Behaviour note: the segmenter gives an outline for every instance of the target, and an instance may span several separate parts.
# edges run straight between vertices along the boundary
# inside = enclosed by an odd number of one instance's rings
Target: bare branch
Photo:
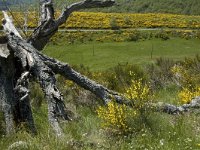
[[[129,106],[135,105],[134,104],[134,103],[127,99],[121,94],[108,89],[105,87],[91,80],[72,69],[68,64],[59,62],[58,60],[53,59],[38,52],[37,52],[47,66],[48,65],[54,72],[62,75],[68,79],[71,80],[76,83],[80,86],[87,90],[91,91],[94,94],[101,99],[104,100],[105,103],[108,103],[111,99],[115,99],[117,103],[121,104],[125,104]],[[195,97],[189,104],[185,104],[181,106],[177,106],[170,104],[160,102],[156,103],[152,103],[148,105],[150,105],[155,108],[156,108],[156,112],[157,111],[169,114],[177,114],[186,112],[190,110],[191,109],[196,109],[200,108],[200,97]]]
[[[44,64],[40,58],[37,53],[37,51],[34,47],[18,36],[17,32],[12,32],[16,30],[12,23],[13,22],[9,22],[10,28],[6,25],[5,25],[7,32],[7,40],[8,38],[7,44],[9,49],[13,52],[14,52],[14,55],[18,61],[19,64],[17,64],[18,68],[18,74],[20,75],[16,75],[16,77],[17,81],[14,89],[17,101],[16,107],[18,115],[17,119],[19,119],[16,121],[23,122],[27,122],[32,129],[33,132],[34,130],[34,123],[32,119],[32,114],[30,106],[29,99],[28,94],[29,96],[28,84],[28,82],[30,72],[32,76],[38,79],[42,88],[45,93],[48,104],[48,113],[49,121],[57,135],[60,136],[62,135],[62,131],[60,127],[59,128],[58,118],[61,117],[66,120],[69,120],[68,115],[67,115],[65,110],[66,110],[62,95],[56,86],[56,80],[53,72],[48,66]],[[5,23],[10,21],[8,17],[6,13],[5,14],[5,15],[8,19],[5,19]],[[17,35],[14,34],[16,33]]]
[[[47,21],[48,23],[49,21],[54,19],[54,14],[53,1],[51,0],[40,0],[41,2],[41,13],[40,24],[42,24],[42,23]]]
[[[38,52],[37,52],[45,64],[49,66],[55,73],[60,74],[67,78],[67,79],[71,80],[83,88],[90,91],[96,95],[98,97],[103,100],[104,100],[104,103],[108,103],[113,97],[118,103],[123,103],[129,105],[129,100],[128,100],[120,94],[111,90],[108,89],[102,85],[99,84],[94,81],[91,80],[77,72],[71,68],[68,64],[60,62],[59,61],[44,55]]]
[[[47,2],[43,0],[40,1],[42,1],[42,5],[41,9],[42,13],[41,18],[41,22],[39,25],[32,34],[28,40],[29,43],[34,46],[37,50],[41,50],[45,47],[49,40],[57,31],[60,25],[66,22],[67,19],[72,12],[75,11],[82,9],[92,8],[107,7],[114,5],[115,1],[113,0],[86,0],[76,3],[73,4],[67,7],[66,8],[62,13],[60,17],[56,20],[54,18],[54,11],[53,7],[52,0],[47,0]]]
[[[21,36],[14,26],[12,22],[12,20],[7,14],[5,11],[2,11],[4,16],[4,20],[3,18],[2,22],[4,30],[7,34],[11,34],[12,33],[21,38],[23,38]]]
[[[72,12],[77,11],[83,9],[95,8],[110,7],[114,5],[115,3],[115,1],[113,0],[85,0],[83,1],[82,1],[72,4],[71,5],[66,7],[63,11],[60,16],[56,21],[56,25],[59,26],[64,23],[65,23],[67,19],[70,15]]]
[[[132,103],[120,94],[110,90],[103,86],[95,82],[80,74],[74,70],[67,64],[62,63],[58,61],[48,57],[42,54],[40,54],[45,64],[46,64],[51,68],[52,68],[55,73],[58,73],[64,76],[68,79],[71,80],[76,83],[80,86],[87,90],[91,91],[93,93],[98,97],[103,100],[104,100],[105,103],[109,102],[111,99],[115,99],[117,103],[121,104],[125,104],[130,106],[134,103]],[[156,108],[156,112],[157,111],[169,114],[178,114],[186,112],[190,110],[191,109],[199,109],[200,107],[200,97],[195,97],[189,104],[185,104],[181,106],[176,106],[171,104],[163,103],[159,103],[149,104]]]
[[[199,109],[200,107],[200,96],[198,97],[193,98],[189,104],[184,104],[180,106],[176,106],[171,104],[161,103],[162,102],[154,104],[153,105],[154,107],[158,109],[156,110],[162,112],[169,114],[173,114],[173,115],[182,113],[187,112],[192,109]]]

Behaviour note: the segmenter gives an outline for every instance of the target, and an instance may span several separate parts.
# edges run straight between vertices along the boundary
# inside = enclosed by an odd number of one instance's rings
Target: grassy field
[[[72,65],[78,65],[82,64],[89,67],[93,70],[103,70],[115,66],[119,63],[142,64],[146,64],[154,62],[155,59],[161,57],[169,58],[177,60],[183,59],[185,57],[193,57],[198,54],[200,54],[200,45],[198,39],[187,40],[178,38],[172,38],[172,39],[165,41],[158,39],[154,39],[136,42],[127,42],[101,43],[97,42],[84,44],[80,44],[70,45],[62,43],[61,45],[48,45],[43,52],[48,55],[52,57],[56,58],[64,62],[67,62]],[[151,56],[152,53],[152,58]]]
[[[73,12],[69,17],[66,22],[67,23],[62,24],[59,28],[66,29],[126,29],[149,28],[163,28],[168,29],[166,28],[174,29],[172,28],[187,29],[197,29],[197,31],[200,27],[200,16],[196,15],[197,16],[191,15],[180,15],[176,14],[160,13],[112,13],[92,12]],[[27,20],[27,27],[31,29],[33,29],[37,27],[38,23],[38,16],[39,18],[37,11],[30,11]],[[15,25],[18,28],[23,28],[24,20],[24,16],[23,12],[17,11],[18,12],[13,12]],[[57,11],[55,18],[59,17],[60,11]],[[2,19],[3,15],[0,11],[0,19]],[[3,29],[2,25],[1,27],[0,25],[0,29]]]
[[[46,102],[44,100],[44,96],[41,91],[38,84],[34,83],[31,84],[31,101],[33,108],[33,113],[38,133],[37,135],[31,135],[23,125],[17,128],[17,133],[7,137],[5,135],[5,124],[0,121],[0,146],[2,150],[6,150],[11,145],[16,142],[22,141],[26,144],[16,145],[9,149],[46,150],[148,150],[196,150],[200,149],[200,122],[199,111],[192,113],[188,112],[183,114],[175,115],[170,115],[158,112],[149,111],[147,115],[131,121],[131,125],[135,128],[134,132],[125,134],[118,133],[114,130],[110,129],[106,129],[102,127],[102,121],[97,115],[96,109],[102,104],[98,99],[88,92],[70,83],[70,84],[63,78],[58,75],[58,85],[64,96],[64,100],[67,105],[74,114],[73,120],[70,122],[64,121],[60,123],[65,135],[61,138],[56,138],[48,123]],[[78,44],[59,43],[59,45],[54,45],[51,43],[46,47],[43,53],[73,65],[78,65],[82,64],[89,67],[93,71],[100,71],[103,75],[97,76],[101,81],[105,79],[104,75],[109,75],[106,77],[112,77],[112,71],[110,76],[107,69],[112,68],[119,63],[137,64],[139,66],[144,66],[155,63],[157,58],[163,57],[175,60],[184,60],[185,57],[190,57],[194,59],[195,55],[200,54],[200,45],[198,39],[193,39],[187,40],[179,38],[171,38],[165,41],[159,39],[155,39],[133,42],[89,42]],[[155,92],[155,100],[171,103],[179,104],[177,94],[180,88],[174,85],[173,81],[166,82],[164,78],[163,83],[164,87],[156,87]],[[160,70],[155,70],[156,79],[162,79],[169,71],[164,70],[168,67],[160,65],[156,68]],[[125,88],[117,81],[121,78],[115,77],[105,82],[116,82],[118,87]],[[127,80],[129,76],[129,72],[124,74],[119,71],[119,76]],[[40,106],[35,105],[38,101],[43,101]],[[3,120],[3,114],[0,113],[0,120]],[[145,69],[145,73],[149,72]],[[137,74],[137,67],[135,67],[136,71]]]

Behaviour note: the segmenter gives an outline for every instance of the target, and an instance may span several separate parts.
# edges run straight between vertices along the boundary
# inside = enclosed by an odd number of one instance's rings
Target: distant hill
[[[120,12],[126,12],[143,13],[152,12],[157,13],[155,12],[162,13],[168,13],[181,14],[196,15],[200,15],[200,0],[116,0],[116,2],[120,5],[109,8],[101,9],[93,9],[92,11]],[[21,3],[30,3],[34,4],[38,3],[38,0],[7,0],[8,3],[13,6]],[[65,4],[70,4],[70,3],[79,1],[81,0],[54,0],[55,5],[56,3],[57,8],[65,6],[62,4],[67,3]],[[2,7],[1,2],[4,0],[0,0],[0,7],[1,5]]]
[[[125,12],[144,13],[149,12],[168,13],[181,14],[196,15],[200,15],[200,0],[114,0],[120,5],[109,8],[106,8],[102,10],[104,11],[113,12]],[[62,5],[63,7],[63,2],[76,2],[80,0],[56,0],[56,3],[59,3],[59,1]],[[103,9],[94,9],[97,11],[103,11],[101,10]]]
[[[0,10],[5,10],[6,9],[6,5],[9,6],[10,6],[10,3],[8,2],[4,2],[0,0]]]
[[[200,15],[200,0],[116,0],[117,3],[118,1],[119,6],[114,6],[116,7],[109,8],[109,11],[122,12],[126,12],[145,13],[149,12],[166,13],[182,14],[195,15]]]
[[[16,6],[17,7],[21,4],[27,4],[34,3],[37,1],[35,0],[0,0],[0,10],[4,10],[8,8],[5,6],[11,7]]]

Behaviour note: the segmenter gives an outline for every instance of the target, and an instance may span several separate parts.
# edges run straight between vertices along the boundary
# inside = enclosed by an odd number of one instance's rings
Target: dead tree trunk
[[[41,0],[41,19],[39,25],[28,39],[23,39],[14,26],[11,19],[8,16],[6,12],[3,12],[4,16],[3,25],[6,36],[0,39],[0,42],[6,44],[8,48],[6,52],[0,47],[0,102],[2,109],[4,113],[7,133],[13,133],[15,125],[25,122],[32,132],[36,132],[31,110],[29,98],[29,79],[32,78],[38,80],[47,100],[48,108],[48,115],[49,121],[57,136],[61,136],[63,134],[59,124],[59,118],[62,118],[66,120],[70,120],[67,113],[63,98],[56,85],[55,74],[60,74],[64,76],[68,79],[74,82],[85,89],[90,91],[103,100],[106,105],[113,97],[120,104],[132,105],[132,103],[120,94],[110,90],[103,86],[91,80],[72,69],[69,65],[49,57],[39,52],[44,48],[48,41],[57,31],[59,26],[64,23],[72,12],[82,9],[98,7],[109,7],[115,4],[114,0],[85,0],[71,5],[65,8],[61,14],[60,17],[55,19],[54,14],[54,9],[52,0]],[[186,111],[190,108],[193,108],[199,105],[199,100],[195,100],[195,103],[190,104],[178,107],[167,104],[154,104],[158,111],[174,114]]]
[[[3,110],[6,126],[6,133],[8,134],[12,134],[14,131],[14,123],[13,109],[15,101],[12,99],[14,99],[13,86],[13,79],[15,72],[14,64],[13,61],[13,57],[14,57],[13,53],[8,55],[8,51],[6,51],[6,44],[1,43],[0,46],[0,85],[0,97],[1,103],[0,101],[2,112]],[[1,38],[1,42],[5,42],[2,40]]]
[[[72,12],[77,10],[86,8],[103,7],[108,7],[113,5],[115,1],[109,0],[87,0],[75,3],[65,8],[59,18],[55,19],[54,15],[54,11],[53,4],[52,0],[41,0],[41,14],[39,26],[35,30],[29,38],[24,40],[13,25],[12,20],[8,16],[6,12],[3,12],[4,16],[3,24],[4,30],[6,34],[6,38],[2,38],[2,43],[6,43],[8,49],[10,53],[7,58],[0,57],[1,77],[0,84],[0,92],[2,108],[5,118],[7,129],[7,133],[11,133],[14,129],[14,125],[17,125],[23,122],[25,122],[32,131],[32,132],[36,132],[32,115],[29,99],[29,90],[28,86],[29,82],[29,78],[34,78],[38,80],[45,94],[47,100],[48,106],[48,115],[49,121],[58,136],[62,135],[62,131],[60,127],[59,128],[58,118],[61,117],[64,119],[69,120],[69,118],[66,113],[62,95],[56,86],[56,81],[53,69],[44,62],[43,58],[48,58],[39,53],[38,50],[42,50],[48,42],[48,41],[57,31],[59,26],[64,23]],[[5,55],[1,48],[2,55]]]

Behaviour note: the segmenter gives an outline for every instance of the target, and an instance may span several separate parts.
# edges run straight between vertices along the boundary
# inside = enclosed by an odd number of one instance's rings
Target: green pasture
[[[57,83],[60,90],[64,95],[64,100],[66,104],[74,114],[72,121],[60,121],[60,124],[65,134],[62,138],[57,138],[48,123],[47,108],[44,96],[38,84],[33,82],[30,86],[31,88],[31,101],[33,114],[38,131],[38,135],[33,135],[28,132],[25,126],[18,126],[17,133],[9,136],[10,137],[5,136],[5,123],[3,123],[3,114],[0,112],[0,146],[2,150],[10,149],[47,150],[133,150],[142,150],[146,149],[153,150],[188,150],[192,149],[196,150],[200,149],[200,129],[199,131],[200,122],[199,111],[193,112],[189,112],[177,115],[170,115],[159,112],[149,111],[147,115],[135,120],[130,124],[133,126],[138,128],[133,133],[125,134],[116,134],[114,130],[102,128],[101,121],[102,121],[97,115],[96,110],[101,103],[88,92],[75,86],[71,87],[67,86],[66,80],[60,76],[57,76],[58,81]],[[192,39],[188,40],[177,38],[171,38],[171,39],[164,41],[160,39],[156,39],[134,42],[93,42],[69,44],[64,42],[54,45],[51,43],[46,47],[43,53],[73,65],[78,65],[82,64],[89,67],[92,71],[97,70],[105,70],[117,65],[119,63],[126,63],[143,65],[155,62],[156,59],[161,57],[168,58],[175,60],[181,60],[187,57],[193,57],[198,54],[200,54],[200,39]],[[162,88],[157,87],[155,91],[155,100],[158,101],[178,104],[177,93],[179,88],[171,82],[168,86],[167,84]],[[20,145],[10,148],[13,143],[20,141],[25,142],[25,145]],[[157,75],[163,75],[166,71],[164,72],[157,72]],[[109,82],[117,81],[113,79]]]
[[[89,67],[93,70],[103,70],[115,66],[119,63],[123,63],[138,64],[144,64],[153,63],[155,59],[161,57],[170,58],[175,60],[179,60],[188,57],[193,57],[198,54],[200,54],[200,40],[194,39],[187,40],[179,38],[171,38],[171,39],[164,41],[160,39],[154,39],[142,41],[134,42],[108,42],[110,43],[91,42],[84,44],[85,43],[78,44],[74,44],[62,43],[58,45],[49,44],[42,53],[44,53],[50,56],[58,59],[64,62],[67,62],[72,65],[78,65],[82,64]]]

